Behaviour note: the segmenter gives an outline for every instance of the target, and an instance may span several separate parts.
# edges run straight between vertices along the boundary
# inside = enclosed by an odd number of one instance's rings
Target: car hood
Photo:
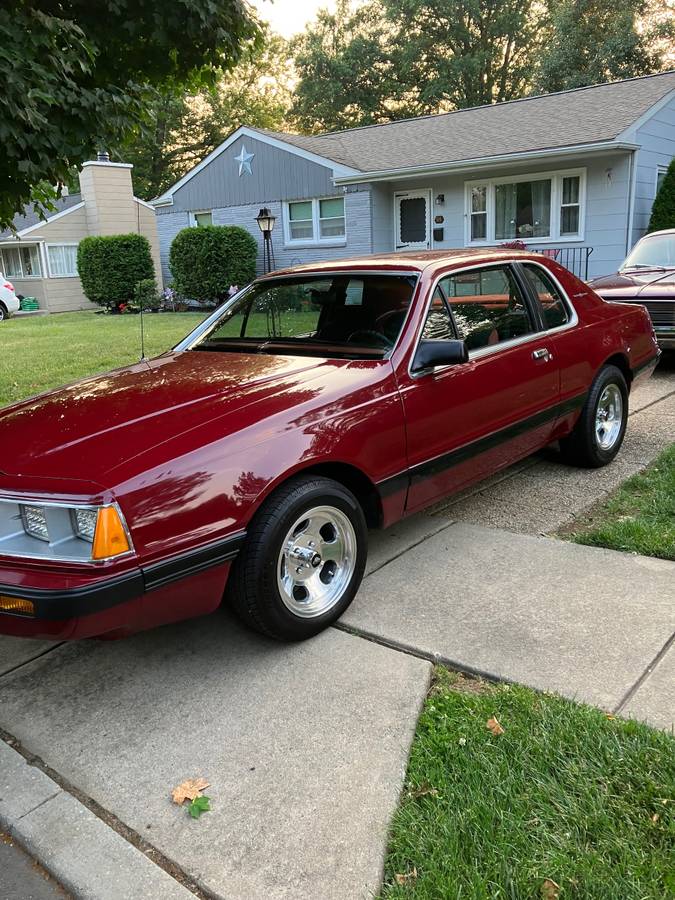
[[[591,280],[588,284],[605,299],[629,301],[650,298],[675,298],[675,269],[645,269],[615,274]]]
[[[218,419],[218,436],[228,435],[256,416],[245,414],[250,405],[267,401],[265,411],[283,412],[307,396],[306,384],[350,364],[344,360],[222,352],[188,351],[173,353],[81,381],[0,410],[0,470],[7,475],[16,475],[22,478],[77,479],[111,488],[115,482],[114,469],[165,441]]]

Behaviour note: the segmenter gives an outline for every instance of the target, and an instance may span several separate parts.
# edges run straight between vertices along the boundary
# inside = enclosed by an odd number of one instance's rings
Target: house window
[[[485,240],[487,236],[487,187],[484,185],[477,185],[470,188],[471,209],[470,214],[471,227],[470,231],[471,241],[480,240]]]
[[[560,212],[560,235],[576,235],[579,233],[580,213],[580,176],[567,176],[562,178],[562,194]]]
[[[285,219],[286,243],[291,244],[295,243],[312,244],[327,242],[343,241],[346,232],[344,202],[344,198],[329,198],[290,202],[284,205]]]
[[[41,270],[39,249],[36,244],[24,247],[3,248],[0,252],[0,267],[3,274],[7,277],[22,278],[41,277]]]
[[[319,201],[319,234],[320,238],[328,238],[343,237],[345,233],[344,200],[341,197]]]
[[[50,277],[74,277],[78,275],[77,266],[77,244],[52,244],[47,246],[47,253],[49,265]]]
[[[535,176],[521,176],[509,179],[490,179],[466,184],[467,243],[493,243],[503,241],[521,240],[527,243],[557,240],[583,240],[583,205],[585,170],[575,170]]]
[[[213,224],[212,219],[212,211],[203,211],[199,212],[192,213],[193,225],[200,227],[203,226],[208,226]]]
[[[668,170],[666,166],[657,166],[656,181],[656,193],[658,193],[660,189]]]

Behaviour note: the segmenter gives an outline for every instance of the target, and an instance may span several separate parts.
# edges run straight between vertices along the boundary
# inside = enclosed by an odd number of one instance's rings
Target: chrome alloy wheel
[[[356,566],[357,544],[355,530],[349,518],[340,510],[331,506],[317,506],[305,512],[292,526],[283,541],[277,564],[277,581],[282,600],[288,609],[295,615],[302,618],[313,618],[324,614],[339,602],[351,581]]]
[[[620,434],[623,421],[623,397],[620,389],[614,382],[606,385],[600,396],[596,410],[595,423],[595,429],[596,441],[599,448],[606,451],[612,449]]]

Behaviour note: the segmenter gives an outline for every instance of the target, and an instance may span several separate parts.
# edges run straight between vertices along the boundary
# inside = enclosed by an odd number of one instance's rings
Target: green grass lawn
[[[28,397],[53,387],[137,361],[140,357],[140,315],[104,315],[93,312],[80,312],[46,316],[13,318],[0,324],[0,406]],[[153,356],[171,348],[205,317],[201,314],[175,313],[145,314],[145,334],[146,356]]]
[[[643,472],[630,478],[603,504],[591,512],[589,516],[566,530],[566,536],[579,543],[675,560],[675,444],[659,456],[652,465]]]
[[[647,900],[675,896],[675,738],[642,725],[607,716],[602,711],[517,686],[493,685],[462,678],[439,667],[422,714],[412,748],[404,794],[392,826],[382,896],[434,900],[567,900]],[[496,717],[504,732],[494,735],[486,723]]]

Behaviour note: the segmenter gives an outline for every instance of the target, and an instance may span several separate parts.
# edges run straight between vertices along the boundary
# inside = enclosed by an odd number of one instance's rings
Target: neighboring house
[[[273,237],[276,265],[396,250],[491,245],[516,239],[549,253],[584,277],[615,271],[629,249],[645,231],[658,180],[675,154],[675,71],[662,74],[431,116],[313,136],[277,133],[242,126],[174,186],[152,202],[157,211],[164,277],[169,279],[168,257],[171,240],[184,227],[206,223],[243,225],[262,243],[255,217],[262,206],[268,207],[277,218]]]
[[[145,235],[150,243],[156,271],[160,275],[159,243],[154,208],[133,195],[130,165],[99,159],[84,163],[79,176],[81,192],[56,200],[57,211],[47,213],[46,221],[34,213],[16,217],[13,223],[17,233],[7,230],[0,234],[0,270],[13,284],[17,294],[37,297],[41,309],[57,312],[94,308],[85,296],[77,272],[77,245],[87,235],[107,235],[135,232]]]

